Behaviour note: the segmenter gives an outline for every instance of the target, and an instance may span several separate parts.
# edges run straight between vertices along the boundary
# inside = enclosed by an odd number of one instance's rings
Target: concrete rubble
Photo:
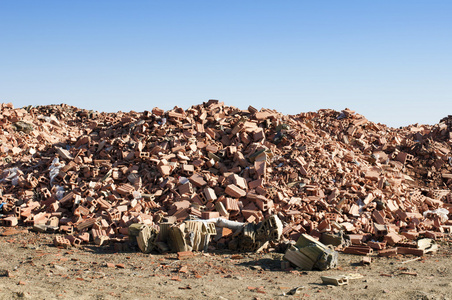
[[[295,245],[292,245],[285,253],[284,258],[296,266],[303,270],[310,270],[315,269],[322,270],[333,269],[337,266],[338,258],[338,253],[331,247],[325,245],[306,234],[302,234]]]
[[[160,251],[187,252],[226,247],[236,251],[293,250],[300,237],[307,236],[345,253],[368,255],[374,251],[383,255],[404,254],[423,255],[437,245],[415,242],[423,239],[436,240],[451,232],[452,192],[452,116],[442,119],[437,125],[412,125],[397,129],[374,123],[348,109],[339,112],[328,109],[294,115],[284,115],[273,110],[249,108],[245,110],[227,106],[215,99],[185,110],[177,107],[168,111],[157,108],[143,112],[101,113],[64,105],[15,108],[10,104],[0,104],[0,225],[4,227],[31,226],[36,231],[62,233],[55,240],[55,245],[65,247],[94,243],[101,245],[112,242],[119,251],[130,242],[136,243],[143,252]],[[232,228],[217,226],[218,219],[237,222]]]

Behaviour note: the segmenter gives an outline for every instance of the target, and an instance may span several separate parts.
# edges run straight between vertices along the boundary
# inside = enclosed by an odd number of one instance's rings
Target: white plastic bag
[[[50,184],[52,185],[53,182],[55,177],[59,174],[60,169],[64,167],[65,166],[64,162],[59,163],[59,158],[57,157],[55,157],[51,164],[49,168]]]
[[[448,209],[443,208],[439,208],[435,210],[429,210],[424,212],[423,215],[425,219],[428,215],[438,215],[440,218],[442,223],[446,223],[444,222],[448,221],[448,216],[447,216],[449,213]]]
[[[5,176],[7,176],[0,180],[0,182],[7,181],[11,181],[11,184],[14,186],[18,184],[18,178],[20,174],[18,173],[20,172],[18,168],[16,167],[12,168],[10,168],[3,171],[2,177]]]

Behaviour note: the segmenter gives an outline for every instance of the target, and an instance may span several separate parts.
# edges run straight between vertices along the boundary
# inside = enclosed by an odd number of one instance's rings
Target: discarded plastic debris
[[[420,239],[417,241],[417,245],[418,249],[424,250],[424,253],[436,252],[438,250],[438,246],[436,242],[432,239],[426,238],[422,239]]]
[[[57,157],[55,157],[52,162],[52,163],[49,167],[49,172],[50,182],[51,186],[57,175],[59,175],[60,170],[65,166],[64,162],[60,163],[59,158]]]
[[[437,208],[439,209],[432,210],[428,210],[422,213],[425,219],[428,216],[435,216],[435,215],[439,217],[441,221],[441,223],[445,223],[448,219],[449,210],[444,208]]]
[[[16,167],[12,168],[10,168],[3,171],[2,174],[3,179],[0,179],[0,182],[6,181],[10,181],[11,183],[11,185],[16,186],[18,183],[18,178],[20,174],[20,170]]]

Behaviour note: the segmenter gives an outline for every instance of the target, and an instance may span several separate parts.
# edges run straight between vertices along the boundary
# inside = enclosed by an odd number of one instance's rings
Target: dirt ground
[[[435,254],[428,254],[421,259],[415,260],[413,256],[398,256],[389,258],[373,256],[371,265],[361,266],[361,256],[340,254],[338,268],[334,270],[305,272],[296,270],[281,270],[281,253],[253,254],[240,254],[223,251],[212,251],[208,253],[198,253],[193,257],[183,260],[178,260],[176,254],[145,254],[133,251],[117,252],[112,245],[100,247],[91,245],[80,248],[62,249],[56,248],[52,243],[54,235],[30,232],[20,229],[22,233],[0,237],[0,299],[203,299],[419,299],[452,299],[452,243],[450,238],[439,243],[439,251]],[[338,286],[328,286],[322,284],[321,276],[356,274],[363,275],[358,279],[350,279],[348,285]],[[298,294],[289,296],[284,294],[297,287],[301,287]],[[0,228],[1,235],[5,228]]]

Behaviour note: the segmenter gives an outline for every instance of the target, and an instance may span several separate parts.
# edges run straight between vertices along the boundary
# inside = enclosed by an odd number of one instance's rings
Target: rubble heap
[[[245,110],[227,106],[214,99],[186,110],[176,107],[168,112],[157,108],[140,113],[136,112],[99,113],[62,104],[15,109],[11,104],[0,104],[1,201],[0,220],[2,226],[23,225],[66,233],[67,238],[59,237],[55,244],[66,245],[97,241],[98,245],[109,240],[120,242],[127,240],[129,226],[137,223],[146,225],[147,235],[161,230],[160,224],[179,224],[187,220],[220,218],[246,223],[240,235],[225,227],[217,233],[214,241],[218,247],[227,245],[236,250],[256,250],[260,226],[276,215],[282,223],[279,242],[296,241],[303,233],[336,243],[350,253],[366,254],[373,249],[383,250],[387,245],[407,247],[420,237],[439,238],[451,229],[452,223],[448,215],[452,210],[452,115],[433,126],[415,125],[397,129],[374,123],[348,109],[339,112],[329,109],[295,115],[284,115],[274,110],[249,108]],[[343,236],[351,245],[346,248],[342,240]],[[145,242],[142,247],[152,249]]]

